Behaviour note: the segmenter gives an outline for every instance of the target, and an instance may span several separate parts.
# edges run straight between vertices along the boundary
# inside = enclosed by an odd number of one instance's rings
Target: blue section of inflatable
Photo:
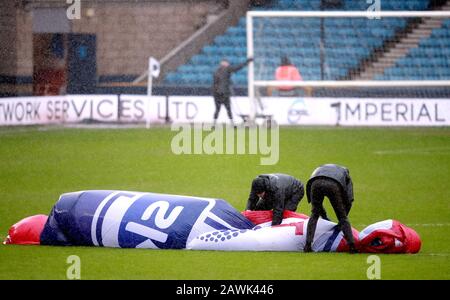
[[[40,238],[43,245],[75,245],[135,248],[184,249],[189,241],[201,234],[212,230],[229,229],[251,229],[254,225],[224,200],[205,198],[161,194],[120,191],[86,191],[74,193],[63,194],[53,208]]]

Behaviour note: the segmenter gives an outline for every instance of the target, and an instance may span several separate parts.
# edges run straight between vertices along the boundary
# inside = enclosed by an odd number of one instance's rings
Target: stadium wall
[[[32,18],[30,13],[17,6],[15,1],[4,1],[0,10],[0,40],[2,41],[0,44],[0,95],[30,94],[32,90],[31,79],[33,71],[32,32]]]
[[[211,21],[188,38],[162,58],[161,63],[161,73],[159,79],[156,80],[156,84],[161,83],[166,73],[172,71],[176,70],[176,68],[185,63],[194,55],[198,53],[207,44],[212,43],[215,37],[225,32],[229,26],[235,25],[239,20],[239,18],[245,14],[250,4],[250,0],[229,0],[227,9],[223,10],[220,14],[215,16]]]
[[[0,32],[1,36],[0,51],[0,70],[2,70],[3,76],[15,76],[17,72],[17,53],[16,36],[17,24],[16,13],[13,1],[7,1],[6,3],[2,3],[2,8],[0,11]]]
[[[88,33],[97,35],[97,75],[104,80],[113,80],[123,81],[135,77],[142,72],[150,55],[160,59],[204,25],[209,15],[223,9],[223,1],[202,0],[194,1],[167,1],[162,0],[154,1],[140,1],[81,1],[81,19],[70,20],[70,33]],[[49,10],[65,9],[70,5],[63,1],[47,1],[32,0],[24,2],[12,1],[4,1],[0,10],[0,31],[2,42],[0,48],[0,96],[32,94],[33,58],[33,37],[35,21],[33,17],[35,11],[44,9]]]
[[[154,1],[152,2],[133,2],[133,6],[128,3],[86,3],[84,9],[92,12],[96,15],[90,17],[84,16],[80,19],[72,21],[72,31],[79,33],[96,33],[98,41],[97,49],[98,55],[98,74],[103,76],[107,75],[140,74],[150,55],[156,58],[160,59],[184,40],[191,35],[205,23],[209,11],[213,9],[215,2],[209,1],[171,1]]]

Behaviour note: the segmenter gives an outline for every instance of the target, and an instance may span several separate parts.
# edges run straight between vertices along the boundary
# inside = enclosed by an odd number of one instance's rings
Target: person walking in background
[[[252,181],[251,191],[248,200],[246,210],[273,210],[272,225],[278,225],[282,222],[284,210],[296,211],[298,205],[304,194],[304,186],[299,180],[292,176],[285,174],[278,173],[276,174],[261,174]]]
[[[338,224],[340,231],[342,231],[349,246],[349,251],[353,253],[357,252],[348,215],[352,206],[354,200],[353,191],[353,186],[349,171],[346,167],[333,164],[325,164],[315,169],[307,183],[306,191],[308,200],[312,206],[311,215],[307,227],[307,237],[304,252],[312,252],[312,243],[316,229],[318,218],[321,217],[324,219],[329,220],[323,205],[324,197],[328,197],[338,219]]]
[[[220,62],[219,68],[215,71],[213,81],[213,94],[215,105],[214,121],[214,125],[216,124],[219,113],[222,105],[224,105],[231,123],[233,124],[233,118],[231,110],[230,98],[231,92],[231,87],[232,83],[231,78],[232,73],[236,72],[244,67],[254,59],[249,58],[244,62],[237,65],[231,65],[228,60],[224,59]]]

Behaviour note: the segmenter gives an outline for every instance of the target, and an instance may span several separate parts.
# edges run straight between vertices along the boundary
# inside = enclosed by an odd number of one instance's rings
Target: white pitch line
[[[409,226],[415,226],[432,227],[437,227],[450,226],[450,223],[431,223],[427,224],[406,224]]]
[[[450,253],[419,253],[414,255],[425,256],[431,256],[446,257],[450,256]]]
[[[425,223],[423,224],[404,224],[411,227],[441,227],[450,226],[450,223]],[[366,227],[370,225],[368,224],[357,224],[354,226],[359,227]]]
[[[450,156],[450,147],[436,147],[432,148],[415,148],[401,149],[379,150],[374,151],[373,153],[378,155],[403,154],[427,154],[425,155],[432,154],[449,154]]]

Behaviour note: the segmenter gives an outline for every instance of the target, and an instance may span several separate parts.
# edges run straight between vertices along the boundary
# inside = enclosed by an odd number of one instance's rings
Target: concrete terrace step
[[[417,47],[421,39],[428,38],[431,34],[433,29],[440,28],[442,25],[443,19],[429,18],[423,18],[421,23],[417,25],[418,26],[408,33],[395,44],[388,49],[375,61],[370,65],[366,66],[364,70],[354,79],[357,80],[372,80],[377,75],[383,74],[385,69],[394,66],[397,60],[406,56],[412,48]],[[450,4],[447,4],[441,9],[446,10],[450,10]]]

